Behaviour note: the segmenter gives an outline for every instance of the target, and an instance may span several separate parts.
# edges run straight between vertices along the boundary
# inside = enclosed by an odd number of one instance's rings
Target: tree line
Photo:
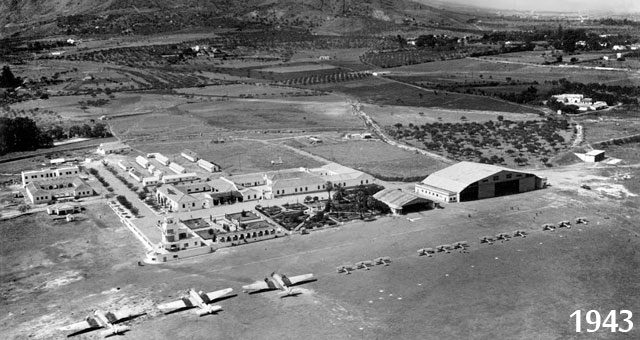
[[[53,146],[53,140],[51,136],[41,130],[32,119],[25,117],[18,117],[14,118],[0,117],[0,156],[10,152],[25,151],[29,151]]]

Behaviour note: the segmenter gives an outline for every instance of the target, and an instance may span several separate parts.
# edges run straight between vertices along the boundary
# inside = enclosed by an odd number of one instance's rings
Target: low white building
[[[77,177],[79,174],[79,169],[76,165],[71,167],[53,168],[47,168],[39,170],[29,171],[23,171],[21,175],[22,179],[22,185],[24,188],[28,184],[34,181],[44,181],[58,179],[62,178]]]
[[[182,174],[186,173],[186,169],[178,163],[173,162],[169,164],[169,168],[174,172],[177,174]]]
[[[125,171],[129,171],[129,170],[133,169],[133,167],[130,162],[123,160],[119,160],[117,164],[118,167]]]
[[[149,160],[143,156],[140,156],[140,155],[136,157],[136,163],[137,163],[141,166],[146,169],[150,164]]]
[[[177,183],[184,182],[192,182],[200,180],[196,173],[183,173],[185,174],[167,175],[162,177],[162,183],[167,184]]]
[[[186,149],[181,152],[181,156],[186,159],[192,162],[195,162],[199,159],[197,155],[198,154],[193,151],[188,149]]]
[[[117,141],[116,142],[102,143],[98,146],[97,153],[104,155],[110,154],[125,153],[131,151],[131,147],[121,142]]]
[[[161,180],[157,177],[153,176],[149,177],[146,177],[142,178],[142,182],[143,186],[150,186],[157,185],[160,181]]]
[[[603,150],[592,150],[585,153],[575,153],[576,156],[585,162],[592,163],[594,163],[602,161],[605,159],[605,151]]]
[[[203,159],[199,159],[197,162],[197,165],[206,170],[210,172],[218,172],[221,170],[219,165],[216,164]]]
[[[170,159],[167,157],[159,153],[155,154],[155,159],[160,163],[166,166],[168,166],[170,163]]]

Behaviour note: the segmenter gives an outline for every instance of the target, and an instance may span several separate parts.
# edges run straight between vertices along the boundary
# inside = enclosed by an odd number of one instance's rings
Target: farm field
[[[363,80],[331,84],[314,85],[310,88],[325,90],[331,90],[344,93],[366,103],[382,105],[397,105],[423,107],[434,107],[452,109],[485,110],[496,111],[530,113],[536,113],[535,109],[490,98],[440,91],[435,92],[414,87],[404,84],[376,77],[370,77]]]
[[[388,178],[391,180],[399,180],[403,178],[418,178],[425,177],[429,174],[448,166],[448,165],[438,160],[433,159],[423,155],[400,149],[377,140],[371,140],[367,141],[350,141],[328,142],[314,146],[308,146],[302,149],[343,165],[357,169],[379,177],[383,179]]]
[[[136,266],[143,251],[126,229],[116,224],[110,213],[91,212],[97,227],[80,224],[64,224],[53,226],[24,217],[43,238],[21,233],[11,233],[12,248],[24,248],[5,262],[19,266],[2,267],[2,274],[15,278],[2,296],[7,313],[0,331],[11,339],[27,334],[37,339],[63,337],[55,328],[82,318],[94,309],[130,308],[148,313],[128,323],[133,327],[122,339],[140,339],[187,336],[192,339],[227,338],[389,338],[467,337],[498,338],[554,338],[573,334],[575,326],[568,316],[575,310],[601,306],[606,310],[615,309],[621,304],[632,311],[640,308],[640,300],[635,286],[640,274],[630,269],[640,265],[634,253],[638,246],[638,229],[631,221],[638,207],[624,207],[623,202],[637,203],[637,197],[618,197],[597,190],[614,184],[612,179],[603,177],[603,170],[578,167],[540,171],[554,186],[543,190],[512,196],[448,205],[440,209],[411,214],[405,217],[384,217],[372,222],[353,222],[337,228],[224,249],[213,254],[163,265]],[[199,318],[189,311],[162,316],[153,305],[181,297],[190,286],[207,291],[232,287],[238,295],[219,302],[224,309],[216,315]],[[274,293],[250,295],[242,293],[239,287],[265,276],[274,270],[288,274],[314,273],[318,280],[298,287],[303,293],[295,298],[281,299]],[[335,273],[335,266],[373,258],[379,256],[391,256],[392,264],[346,275]],[[467,252],[439,253],[430,258],[417,256],[416,249],[467,240],[471,245]],[[516,230],[525,230],[530,235],[489,245],[479,244],[478,237]],[[540,231],[540,224],[585,217],[590,223],[552,232]],[[25,221],[0,221],[0,231],[9,232]],[[571,190],[586,180],[595,190],[580,192]],[[104,246],[87,248],[87,238]],[[101,259],[94,257],[105,247],[108,257]],[[90,229],[91,233],[73,232],[80,226]],[[25,294],[32,289],[38,293],[36,300]],[[43,267],[28,267],[44,258]],[[639,330],[635,329],[627,335],[635,339]],[[97,339],[97,334],[88,333],[82,337]],[[25,249],[43,249],[35,254]]]
[[[429,79],[462,82],[470,82],[483,80],[503,80],[508,77],[517,80],[528,82],[536,81],[543,84],[545,80],[557,80],[563,78],[573,82],[591,83],[596,81],[610,85],[619,85],[623,86],[640,85],[640,78],[624,71],[597,70],[555,66],[551,65],[547,66],[540,65],[536,66],[524,65],[516,63],[504,63],[486,57],[481,59],[473,59],[469,58],[446,61],[441,61],[384,69],[392,75],[422,77]]]
[[[337,68],[331,65],[325,64],[316,63],[312,64],[289,65],[275,66],[259,69],[263,72],[280,73],[294,73],[314,71],[332,70]]]
[[[640,119],[627,119],[623,120],[617,119],[606,119],[602,121],[594,120],[585,121],[581,123],[584,126],[585,142],[595,142],[602,141],[618,137],[622,137],[631,135],[640,134]]]
[[[302,90],[297,88],[282,86],[254,85],[247,84],[231,84],[227,85],[219,85],[191,88],[185,88],[175,89],[176,92],[186,94],[205,96],[243,97],[250,96],[257,96],[264,97],[268,96],[277,97],[284,97],[300,95],[308,95],[313,94],[313,91]]]
[[[361,110],[365,112],[381,126],[391,126],[397,123],[419,125],[438,122],[445,123],[457,123],[461,122],[463,117],[468,121],[472,122],[485,122],[491,120],[497,120],[498,115],[506,119],[514,121],[541,119],[539,115],[531,113],[517,113],[494,111],[463,110],[413,107],[390,105],[381,105],[363,104]]]

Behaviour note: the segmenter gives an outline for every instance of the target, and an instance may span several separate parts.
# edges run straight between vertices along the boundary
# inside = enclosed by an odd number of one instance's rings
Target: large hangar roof
[[[516,170],[489,164],[478,163],[463,161],[433,173],[422,181],[423,184],[447,190],[453,192],[459,192],[461,191],[471,184],[480,180],[494,175],[502,171],[506,171],[521,172],[521,171]]]

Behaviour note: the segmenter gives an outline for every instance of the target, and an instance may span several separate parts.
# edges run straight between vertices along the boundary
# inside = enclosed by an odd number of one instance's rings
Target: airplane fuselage
[[[272,281],[278,290],[283,290],[283,291],[288,289],[287,285],[280,274],[275,273],[273,274],[272,275]]]
[[[189,291],[190,298],[196,303],[196,306],[202,308],[207,305],[201,295],[192,288]]]

